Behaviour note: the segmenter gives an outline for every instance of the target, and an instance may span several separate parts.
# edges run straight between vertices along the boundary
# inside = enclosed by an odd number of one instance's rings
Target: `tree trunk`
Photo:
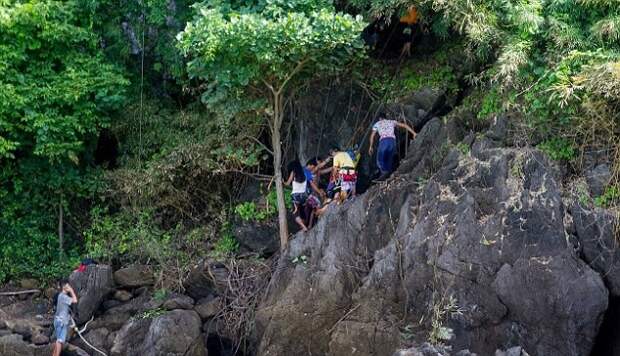
[[[278,218],[279,226],[280,246],[282,251],[287,248],[288,240],[288,231],[287,214],[285,202],[281,167],[282,169],[282,150],[280,130],[282,125],[284,112],[283,111],[282,93],[276,92],[273,99],[273,112],[271,133],[273,152],[274,175],[277,199]]]

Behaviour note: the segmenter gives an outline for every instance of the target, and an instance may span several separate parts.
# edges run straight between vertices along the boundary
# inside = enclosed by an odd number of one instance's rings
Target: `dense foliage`
[[[233,217],[261,222],[272,218],[285,193],[264,192],[266,206],[252,201],[240,203],[236,197],[247,175],[270,180],[274,170],[278,187],[282,155],[280,130],[288,118],[287,106],[317,78],[331,80],[348,71],[379,102],[395,100],[428,85],[464,97],[458,109],[471,111],[474,130],[495,116],[507,114],[516,126],[519,144],[534,144],[578,173],[582,159],[593,151],[611,164],[613,179],[603,194],[589,200],[600,207],[618,206],[620,199],[620,8],[616,0],[347,0],[210,0],[197,2],[185,0],[124,1],[114,0],[0,0],[0,281],[27,275],[43,279],[60,275],[84,255],[118,263],[156,261],[165,269],[185,273],[184,266],[207,253],[228,254],[239,249],[227,222]],[[416,52],[413,58],[396,67],[367,57],[360,34],[368,21],[393,22],[411,6],[416,6],[434,41],[433,55]],[[95,159],[102,129],[110,139],[108,163]],[[454,58],[467,57],[467,67],[454,68]],[[466,84],[460,78],[466,72]]]
[[[38,276],[58,269],[58,238],[56,234],[60,207],[64,207],[66,219],[71,219],[70,203],[76,198],[90,196],[96,187],[87,168],[89,147],[99,129],[109,124],[109,114],[123,103],[126,81],[117,67],[106,61],[99,47],[99,38],[88,29],[89,19],[76,2],[37,1],[27,2],[5,2],[0,3],[0,106],[0,162],[2,169],[0,180],[0,205],[2,209],[0,217],[0,281],[8,276],[26,273]]]

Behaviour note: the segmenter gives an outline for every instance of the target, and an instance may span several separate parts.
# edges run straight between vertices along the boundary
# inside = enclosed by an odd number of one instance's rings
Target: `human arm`
[[[325,192],[320,189],[314,180],[313,179],[310,183],[310,185],[312,189],[315,193],[319,194],[319,196],[323,197],[325,194]]]
[[[405,123],[397,122],[396,125],[397,127],[405,129],[412,134],[413,138],[415,138],[417,134],[415,132],[409,125]]]
[[[287,186],[290,186],[292,183],[294,177],[294,173],[292,171],[289,175],[288,179],[285,182],[284,180],[284,184]]]
[[[71,298],[71,302],[72,304],[76,304],[78,301],[77,295],[76,294],[74,290],[71,286],[67,284],[65,289],[68,294]]]
[[[314,169],[313,173],[319,172],[323,172],[326,170],[322,169],[332,160],[332,157],[328,157],[323,161],[318,164],[317,165]],[[326,171],[329,172],[329,170]]]
[[[327,167],[329,168],[325,168],[317,172],[318,175],[322,175],[327,174],[332,172],[332,167]]]
[[[370,156],[371,155],[373,154],[374,147],[374,143],[377,133],[378,132],[374,129],[373,128],[370,138],[370,143],[368,152]]]

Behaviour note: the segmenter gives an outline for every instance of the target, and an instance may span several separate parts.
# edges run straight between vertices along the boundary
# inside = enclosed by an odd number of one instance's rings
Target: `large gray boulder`
[[[216,294],[219,285],[225,288],[229,285],[228,284],[229,273],[225,265],[220,263],[211,263],[205,260],[203,260],[192,267],[187,277],[183,283],[186,294],[196,300]]]
[[[584,260],[595,270],[601,274],[607,285],[611,294],[615,297],[620,297],[620,253],[618,236],[616,234],[616,230],[619,223],[617,219],[611,212],[598,208],[588,208],[576,203],[571,210],[575,232]]]
[[[559,188],[560,174],[542,153],[537,150],[500,148],[498,141],[482,137],[476,138],[469,152],[449,148],[459,130],[436,119],[428,123],[414,142],[411,153],[391,180],[371,188],[366,194],[339,206],[332,206],[312,230],[292,240],[289,249],[281,255],[266,296],[256,313],[260,355],[310,354],[317,355],[382,355],[413,340],[420,344],[432,336],[455,350],[469,350],[480,355],[493,355],[496,350],[520,346],[531,354],[555,356],[589,355],[608,304],[608,292],[599,274],[576,255],[564,226],[565,210]],[[308,263],[292,263],[295,257],[307,256]]]
[[[154,284],[154,278],[153,274],[151,270],[148,266],[140,265],[133,265],[126,267],[122,268],[114,272],[114,280],[119,286],[124,287],[138,287],[150,285]]]
[[[89,265],[84,272],[74,271],[70,276],[69,280],[76,292],[78,297],[78,301],[77,306],[74,306],[75,320],[79,325],[84,323],[90,319],[99,308],[104,299],[114,290],[114,281],[111,267],[106,265]]]
[[[271,222],[263,223],[259,223],[252,221],[245,221],[238,219],[233,227],[233,233],[236,239],[239,243],[242,249],[258,253],[258,254],[270,256],[279,250],[279,244],[277,227]]]
[[[196,312],[188,310],[174,310],[166,312],[152,319],[144,318],[130,319],[116,335],[111,352],[111,356],[132,355],[171,356],[206,356],[207,352],[201,332],[201,320]]]

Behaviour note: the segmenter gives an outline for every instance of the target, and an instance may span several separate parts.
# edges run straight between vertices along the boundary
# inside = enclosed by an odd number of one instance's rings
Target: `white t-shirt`
[[[293,180],[292,185],[292,194],[305,193],[306,193],[307,187],[307,180],[303,182],[300,183]]]
[[[397,121],[393,120],[381,120],[374,124],[372,129],[378,133],[380,137],[380,139],[389,138],[396,138],[395,132],[395,128],[397,123]]]

